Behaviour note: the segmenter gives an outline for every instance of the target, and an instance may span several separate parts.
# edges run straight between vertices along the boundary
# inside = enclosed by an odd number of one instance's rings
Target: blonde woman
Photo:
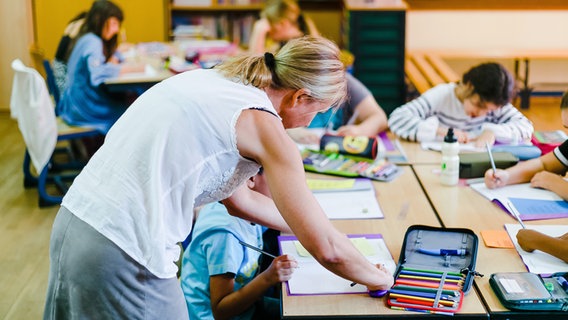
[[[251,55],[234,58],[213,69],[185,72],[159,83],[140,96],[110,130],[103,145],[76,179],[65,197],[54,223],[50,248],[51,264],[45,314],[46,319],[67,317],[72,314],[81,317],[95,316],[103,318],[187,319],[187,307],[176,275],[179,245],[191,231],[194,207],[221,200],[232,215],[273,228],[294,233],[310,253],[324,266],[342,277],[365,285],[371,290],[387,290],[393,283],[393,275],[367,261],[343,234],[332,226],[307,186],[300,155],[284,129],[307,125],[314,115],[345,99],[345,75],[337,46],[323,38],[303,37],[289,42],[277,54]],[[246,187],[245,181],[258,172],[262,165],[273,200]]]

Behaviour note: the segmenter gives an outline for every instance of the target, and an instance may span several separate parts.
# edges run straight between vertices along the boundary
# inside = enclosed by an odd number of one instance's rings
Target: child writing
[[[102,84],[108,79],[116,77],[121,73],[137,71],[143,71],[142,66],[132,65],[120,65],[115,55],[117,44],[117,38],[123,18],[123,12],[116,4],[107,0],[95,0],[92,5],[82,25],[78,35],[73,39],[69,47],[70,52],[67,65],[68,70],[67,79],[67,85],[58,104],[58,112],[62,119],[72,125],[93,127],[106,134],[115,121],[123,114],[129,104],[125,96],[114,96],[107,92]]]
[[[514,166],[503,170],[498,168],[494,173],[492,169],[487,170],[485,174],[485,183],[487,187],[492,189],[502,187],[507,185],[530,182],[532,187],[549,190],[557,194],[568,202],[568,182],[564,178],[568,170],[568,140],[551,152],[537,158],[521,162]],[[517,239],[520,246],[526,251],[532,252],[537,249],[550,254],[568,262],[568,233],[556,238],[548,236],[537,231],[528,229],[522,229],[517,234]],[[564,127],[568,127],[568,92],[563,95],[561,102],[561,116]]]
[[[530,140],[533,130],[532,123],[510,103],[513,93],[514,82],[511,75],[502,65],[495,63],[484,63],[472,68],[464,74],[461,81],[457,83],[440,84],[427,91],[419,97],[395,109],[389,117],[388,124],[392,132],[404,139],[417,142],[440,140],[446,135],[448,128],[454,128],[454,133],[460,143],[475,142],[476,147],[484,147],[487,141],[491,146],[496,142],[512,144]]]
[[[347,74],[347,99],[344,103],[325,113],[318,114],[310,124],[308,128],[323,128],[336,130],[339,135],[362,136],[375,136],[380,132],[387,129],[387,118],[385,113],[374,98],[371,92],[358,80],[350,74]],[[315,23],[308,17],[303,15],[296,0],[269,0],[261,13],[261,19],[255,22],[249,45],[249,50],[254,53],[263,53],[268,50],[274,52],[285,42],[303,35],[319,36]],[[289,134],[296,142],[310,144],[319,142],[319,135],[303,128],[288,129]]]
[[[277,283],[289,280],[297,264],[293,257],[285,255],[274,258],[268,269],[258,274],[258,262],[260,253],[242,245],[240,241],[262,249],[262,226],[230,215],[222,204],[212,203],[202,209],[194,226],[192,240],[183,255],[181,277],[181,284],[187,304],[190,319],[279,319],[279,300],[262,296],[265,291]],[[270,197],[270,193],[261,171],[247,181],[247,187]]]

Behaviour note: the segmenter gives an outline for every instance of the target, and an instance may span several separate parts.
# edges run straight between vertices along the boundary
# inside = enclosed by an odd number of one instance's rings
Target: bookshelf
[[[247,47],[252,26],[257,19],[265,1],[263,0],[165,0],[167,8],[166,13],[166,39],[171,40],[198,39],[224,39],[242,47]]]

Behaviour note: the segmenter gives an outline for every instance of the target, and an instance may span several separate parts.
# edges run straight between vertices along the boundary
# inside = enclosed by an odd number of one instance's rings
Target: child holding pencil
[[[262,234],[264,227],[230,215],[226,207],[218,203],[212,203],[202,209],[194,226],[193,237],[183,256],[181,276],[181,284],[187,304],[190,319],[222,319],[226,318],[245,319],[279,319],[279,302],[276,298],[263,297],[263,293],[273,285],[290,279],[297,263],[293,257],[286,255],[275,257],[268,269],[258,274],[260,252],[247,247],[243,243],[262,249]],[[270,197],[270,193],[261,170],[247,181],[247,187],[255,191]],[[272,258],[266,255],[261,258]]]
[[[401,138],[417,142],[441,140],[445,137],[449,128],[453,128],[455,135],[460,143],[474,142],[477,147],[485,147],[486,142],[492,146],[495,142],[514,144],[524,141],[529,141],[533,132],[532,123],[510,103],[513,93],[514,82],[510,73],[501,65],[497,63],[483,63],[472,68],[463,75],[462,80],[458,83],[448,83],[435,86],[417,98],[395,109],[389,117],[388,123],[391,131]]]
[[[485,183],[487,187],[492,189],[514,184],[530,182],[532,187],[545,189],[554,192],[568,202],[568,182],[564,178],[568,170],[568,140],[561,145],[556,147],[553,151],[538,158],[520,162],[516,165],[505,170],[499,169],[496,170],[490,169],[485,173]],[[537,249],[550,254],[568,262],[568,233],[556,238],[545,235],[534,230],[526,229],[522,229],[517,234],[517,239],[520,246],[526,251],[531,252]],[[568,91],[563,96],[560,104],[561,110],[561,116],[563,125],[568,128]]]

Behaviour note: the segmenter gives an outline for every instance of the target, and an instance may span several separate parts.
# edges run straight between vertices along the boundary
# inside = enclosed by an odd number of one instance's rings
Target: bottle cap
[[[454,132],[453,128],[448,128],[447,134],[446,135],[444,139],[444,142],[453,143],[453,142],[457,142],[457,138],[454,136]]]

